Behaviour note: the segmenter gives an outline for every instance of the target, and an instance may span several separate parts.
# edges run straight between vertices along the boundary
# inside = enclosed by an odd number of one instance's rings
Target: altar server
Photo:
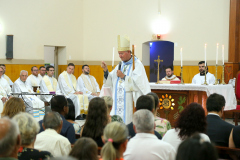
[[[91,75],[89,75],[90,69],[88,65],[83,65],[82,68],[82,72],[81,77],[80,75],[77,81],[77,90],[79,90],[83,92],[83,94],[87,95],[89,100],[89,101],[93,98],[99,96],[100,92],[100,89],[98,84],[95,78]]]
[[[193,77],[192,81],[192,84],[198,84],[200,85],[204,83],[205,81],[205,65],[205,61],[200,61],[198,64],[199,68],[199,72],[201,72],[197,74]],[[208,67],[206,67],[207,68],[206,73],[206,80],[208,84],[214,84],[215,82],[215,76],[212,74],[208,72]]]
[[[9,77],[5,74],[6,70],[6,66],[4,64],[0,64],[0,67],[3,67],[4,71],[2,77],[6,79],[9,85],[13,85],[13,83]]]
[[[4,103],[8,100],[8,96],[11,92],[11,90],[10,86],[5,78],[3,78],[4,69],[1,65],[0,68],[0,118],[1,116],[1,115],[3,108]]]
[[[73,102],[75,106],[75,117],[79,116],[81,114],[87,114],[88,106],[88,97],[82,94],[84,93],[79,90],[77,90],[77,82],[76,78],[73,74],[75,67],[76,66],[72,63],[69,63],[67,69],[67,71],[63,71],[59,76],[58,81],[57,91],[59,88],[63,94],[68,98],[70,98]]]
[[[32,74],[28,76],[27,80],[26,81],[28,85],[34,87],[35,86],[39,86],[41,78],[41,77],[38,76],[38,68],[35,66],[34,65],[31,69]]]
[[[33,95],[23,95],[19,97],[22,98],[23,98],[24,101],[26,106],[26,112],[27,112],[33,115],[34,113],[34,118],[38,119],[36,120],[41,120],[43,118],[44,114],[42,112],[44,109],[44,102],[40,100],[37,96]],[[31,86],[29,86],[26,82],[26,80],[28,76],[28,72],[24,70],[23,69],[20,73],[20,78],[19,78],[14,82],[12,90],[15,93],[21,93],[23,92],[34,93]],[[39,111],[40,109],[40,113]],[[39,116],[40,114],[40,118]]]
[[[143,65],[140,60],[136,57],[132,57],[130,49],[130,41],[128,37],[118,35],[118,53],[121,60],[122,60],[120,64],[116,66],[114,70],[109,73],[105,62],[102,62],[102,67],[104,70],[104,78],[106,82],[105,85],[111,87],[113,91],[113,104],[112,108],[111,115],[119,115],[124,121],[126,125],[132,121],[133,109],[133,99],[135,105],[139,96],[144,95],[151,92],[149,82]],[[133,58],[135,59],[135,67],[134,72],[132,68],[133,62]]]
[[[50,65],[46,67],[47,72],[47,76],[46,74],[42,79],[40,83],[40,87],[41,93],[45,93],[54,92],[56,93],[57,86],[57,82],[56,78],[53,77],[54,73],[54,67]],[[50,102],[50,101],[52,97],[52,95],[41,95],[41,100],[48,102]]]

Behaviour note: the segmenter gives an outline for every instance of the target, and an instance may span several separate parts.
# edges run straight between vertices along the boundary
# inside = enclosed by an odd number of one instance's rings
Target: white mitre
[[[126,51],[130,50],[130,42],[129,37],[125,35],[123,36],[118,35],[117,39],[118,41],[118,51]]]

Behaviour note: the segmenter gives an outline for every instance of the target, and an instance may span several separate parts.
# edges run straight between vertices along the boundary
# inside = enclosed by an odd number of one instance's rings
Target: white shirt
[[[200,76],[200,73],[199,73],[195,75],[192,80],[192,84],[199,84],[200,85],[204,83],[205,81],[205,76]],[[214,84],[215,82],[215,76],[212,74],[208,72],[206,76],[206,80],[208,84]]]
[[[172,145],[175,149],[177,152],[179,145],[180,145],[182,141],[178,135],[180,130],[176,131],[175,129],[171,129],[169,130],[168,130],[162,139],[162,141],[164,141]],[[208,136],[206,134],[200,133],[200,137],[203,138],[204,141],[210,142],[210,140]]]
[[[9,80],[9,85],[13,85],[13,83],[9,77],[8,76]],[[3,73],[2,77],[4,78],[5,73],[4,75]]]
[[[158,139],[154,134],[146,133],[138,133],[128,142],[127,147],[127,148],[123,155],[125,160],[141,160],[139,159],[146,160],[175,160],[176,152],[174,148],[169,144]]]
[[[92,92],[87,89],[84,84],[84,82],[81,76],[80,75],[77,81],[77,91],[79,91],[84,92],[82,93],[87,95],[88,95],[88,96],[92,94]],[[98,84],[95,78],[96,77],[91,76],[95,79],[94,80],[96,86],[97,92],[100,92],[100,89]],[[90,83],[92,83],[90,79],[89,75],[84,75],[86,76],[88,80],[92,87],[92,84]]]
[[[43,80],[41,79],[46,75],[43,76],[42,77],[40,73],[39,72],[38,77],[39,81]]]
[[[35,144],[34,142],[34,147],[35,149],[49,151],[54,157],[59,156],[63,156],[68,155],[71,149],[71,145],[68,139],[61,135],[56,132],[55,130],[51,129],[46,129],[46,130],[38,134],[37,133]]]

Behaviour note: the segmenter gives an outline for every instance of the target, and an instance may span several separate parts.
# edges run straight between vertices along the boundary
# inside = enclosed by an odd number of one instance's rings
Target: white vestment
[[[170,77],[165,76],[165,77],[161,79],[163,80],[181,80],[179,78],[174,75],[173,75]]]
[[[3,97],[8,98],[8,96],[11,92],[11,89],[9,84],[5,78],[1,77],[0,80],[0,116],[1,118],[1,114],[3,110],[3,106],[4,104],[2,100],[1,100]]]
[[[45,75],[40,82],[40,87],[41,93],[45,93],[54,92],[56,93],[57,84],[57,80],[53,77],[49,77],[48,75]],[[50,100],[51,100],[53,96],[51,95],[41,95],[41,100],[48,102],[50,102]]]
[[[71,99],[73,102],[75,106],[75,117],[76,117],[81,114],[87,114],[88,106],[88,97],[83,95],[77,94],[73,94],[77,91],[79,91],[76,89],[77,83],[75,75],[69,74],[65,71],[59,75],[58,82],[57,90],[61,90],[61,91],[66,97]]]
[[[38,77],[39,81],[43,80],[41,79],[46,75],[43,76],[42,77],[40,73],[39,72]]]
[[[35,86],[39,86],[40,85],[40,81],[39,77],[37,77],[31,74],[32,75],[29,75],[26,81],[27,84],[32,87]]]
[[[144,95],[145,95],[151,91],[148,79],[143,65],[140,60],[135,57],[135,68],[133,72],[132,69],[132,58],[127,62],[122,62],[121,69],[121,70],[126,76],[125,75],[125,80],[118,77],[117,76],[118,64],[115,68],[115,69],[108,74],[108,77],[104,86],[108,87],[108,86],[112,88],[112,92],[113,104],[112,109],[110,114],[113,115],[118,115],[124,120],[125,124],[129,124],[132,120],[133,110],[133,99],[136,107],[136,102],[139,96]]]
[[[77,90],[83,92],[83,94],[87,95],[89,100],[89,102],[92,98],[97,97],[90,94],[94,93],[92,92],[96,93],[100,92],[100,89],[98,84],[96,80],[93,76],[89,75],[86,75],[82,74],[82,75],[78,77],[77,84]]]
[[[5,74],[3,74],[2,77],[6,79],[9,85],[13,85],[13,83],[9,77]]]
[[[200,85],[204,83],[205,81],[205,75],[201,76],[199,72],[198,74],[195,75],[192,80],[192,84],[199,84]],[[215,82],[215,76],[212,74],[208,72],[206,76],[206,80],[208,84],[214,84]]]
[[[45,107],[44,109],[44,102],[40,100],[37,96],[33,95],[20,95],[19,98],[23,98],[24,102],[26,106],[26,112],[27,112],[33,115],[36,120],[39,120],[43,119]],[[19,93],[23,92],[34,93],[31,86],[29,86],[25,81],[25,83],[18,78],[14,83],[12,89],[13,93]]]

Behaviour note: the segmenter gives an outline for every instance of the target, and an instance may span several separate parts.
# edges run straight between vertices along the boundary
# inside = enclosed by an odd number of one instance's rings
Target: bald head
[[[8,118],[1,118],[0,121],[0,157],[13,157],[17,158],[17,155],[18,149],[20,146],[20,139],[19,130],[17,125],[15,121],[11,120]]]

